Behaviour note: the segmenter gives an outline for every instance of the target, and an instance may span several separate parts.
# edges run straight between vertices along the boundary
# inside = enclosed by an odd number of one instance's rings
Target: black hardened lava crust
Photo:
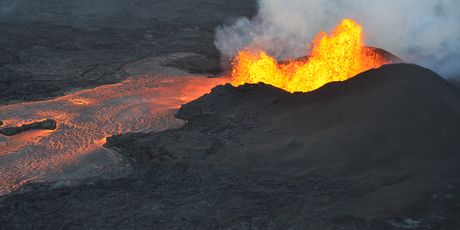
[[[183,128],[156,133],[120,135],[109,139],[106,146],[115,149],[128,158],[136,170],[130,177],[114,180],[103,180],[67,187],[60,187],[36,184],[0,198],[0,226],[10,229],[56,228],[81,229],[166,229],[224,228],[237,229],[278,229],[283,228],[308,229],[457,229],[459,225],[459,177],[460,95],[456,89],[431,71],[414,65],[399,64],[368,71],[348,81],[329,84],[313,92],[291,94],[265,84],[245,85],[236,88],[230,85],[216,87],[211,93],[183,106],[176,116],[188,121]]]

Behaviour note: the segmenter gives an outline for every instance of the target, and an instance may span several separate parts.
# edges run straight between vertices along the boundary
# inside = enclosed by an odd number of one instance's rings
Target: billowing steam
[[[432,0],[428,1],[412,0],[283,0],[259,0],[259,12],[253,19],[241,18],[229,25],[217,28],[215,44],[224,57],[232,57],[241,49],[248,46],[265,50],[271,55],[280,59],[298,57],[308,53],[306,46],[317,33],[322,30],[328,31],[343,18],[353,18],[363,25],[366,36],[367,44],[385,49],[396,54],[408,62],[413,62],[431,68],[446,77],[460,76],[460,0]]]

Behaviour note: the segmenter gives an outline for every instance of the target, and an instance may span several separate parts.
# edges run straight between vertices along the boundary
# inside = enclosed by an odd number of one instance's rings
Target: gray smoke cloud
[[[308,53],[306,46],[317,33],[322,30],[329,31],[344,18],[352,18],[362,24],[364,28],[368,45],[385,49],[399,56],[408,62],[413,62],[432,69],[446,77],[460,76],[460,0],[335,0],[259,0],[259,12],[253,19],[240,18],[229,25],[224,25],[216,29],[215,45],[223,56],[230,57],[234,56],[238,50],[248,46],[265,50],[280,59],[298,57],[302,56]]]

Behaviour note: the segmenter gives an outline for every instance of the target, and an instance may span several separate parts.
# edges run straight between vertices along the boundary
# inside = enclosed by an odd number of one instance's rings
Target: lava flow
[[[80,179],[92,175],[106,175],[111,176],[125,173],[129,166],[115,153],[102,147],[106,137],[127,132],[156,131],[182,126],[183,121],[174,118],[173,115],[178,107],[208,92],[217,85],[228,82],[226,79],[182,76],[178,77],[159,77],[149,76],[131,78],[118,84],[102,86],[92,89],[81,91],[49,101],[31,102],[0,106],[0,120],[4,121],[6,126],[15,126],[45,119],[55,119],[58,125],[56,130],[38,130],[26,132],[10,137],[0,135],[0,195],[14,190],[26,183],[32,181],[58,181]]]
[[[233,62],[232,77],[232,84],[236,86],[248,83],[266,83],[290,92],[308,92],[316,89],[330,82],[343,81],[372,68],[376,68],[389,62],[378,53],[365,46],[364,42],[362,29],[361,25],[350,19],[344,19],[332,32],[329,36],[326,32],[320,32],[313,41],[311,45],[311,51],[307,58],[288,61],[289,62],[280,63],[274,58],[268,55],[263,51],[254,50],[247,48],[239,52]]]

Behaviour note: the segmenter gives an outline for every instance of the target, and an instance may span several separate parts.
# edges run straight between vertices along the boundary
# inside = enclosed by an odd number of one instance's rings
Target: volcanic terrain
[[[312,92],[291,94],[268,85],[259,84],[234,87],[230,85],[218,86],[211,93],[181,107],[176,117],[187,121],[184,127],[157,133],[142,133],[123,135],[110,138],[106,145],[129,158],[136,171],[128,178],[100,181],[67,187],[34,184],[25,188],[20,192],[2,197],[0,201],[0,225],[9,228],[52,228],[59,225],[68,228],[170,228],[174,229],[203,228],[223,228],[244,229],[249,228],[276,229],[283,228],[306,229],[455,229],[459,226],[460,202],[459,198],[460,142],[460,95],[457,89],[430,70],[408,64],[395,64],[368,71],[344,82],[332,83]]]
[[[256,5],[255,0],[216,1],[212,0],[179,0],[161,1],[139,0],[70,0],[57,2],[53,0],[0,0],[0,104],[9,104],[21,101],[34,101],[57,97],[82,88],[92,88],[100,85],[117,83],[131,76],[123,67],[128,64],[165,54],[181,52],[191,52],[201,54],[197,57],[185,58],[179,64],[194,72],[211,73],[219,70],[219,54],[213,44],[215,28],[231,18],[254,14]]]
[[[231,1],[201,0],[150,1],[146,0],[73,0],[63,1],[41,0],[0,0],[0,229],[339,229],[401,230],[406,229],[460,229],[460,80],[452,79],[451,84],[431,70],[412,64],[397,64],[404,61],[385,50],[368,46],[360,18],[344,18],[336,29],[319,33],[305,49],[310,53],[303,57],[279,60],[277,54],[251,43],[238,48],[238,55],[226,61],[228,53],[222,52],[218,34],[234,23],[245,22],[251,31],[236,30],[236,35],[271,32],[262,21],[275,19],[296,27],[289,17],[260,17],[262,3],[286,3],[282,1],[237,0]],[[436,5],[436,16],[442,15],[446,5]],[[276,40],[273,45],[294,45]],[[233,44],[235,36],[223,36]],[[230,62],[232,70],[223,71]],[[381,47],[397,52],[393,47]],[[417,18],[417,25],[425,23]]]

